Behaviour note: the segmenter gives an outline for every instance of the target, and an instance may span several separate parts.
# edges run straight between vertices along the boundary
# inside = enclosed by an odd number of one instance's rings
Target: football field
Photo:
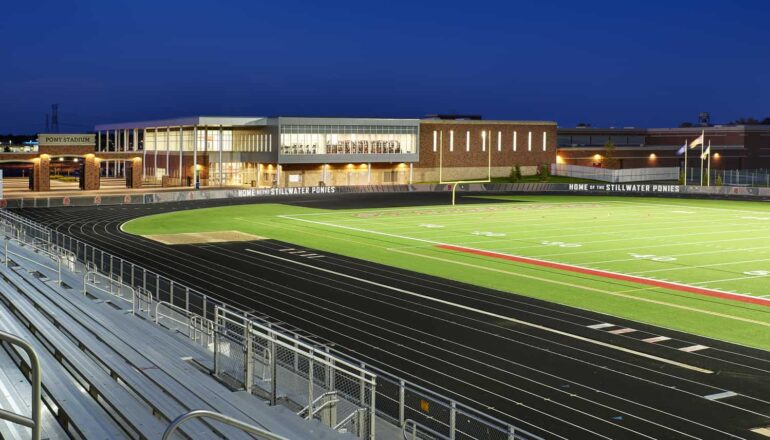
[[[368,209],[318,209],[292,205],[266,204],[219,207],[160,214],[129,221],[123,228],[126,232],[143,235],[222,231],[238,231],[308,247],[591,310],[661,326],[767,349],[770,344],[770,204],[753,202],[643,198],[543,196],[465,196],[457,206],[421,206]]]

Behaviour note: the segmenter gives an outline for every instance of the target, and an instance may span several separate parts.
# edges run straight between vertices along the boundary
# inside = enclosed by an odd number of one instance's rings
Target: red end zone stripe
[[[561,270],[630,282],[673,290],[755,304],[766,306],[770,306],[770,299],[735,294],[669,282],[622,274],[545,261],[531,258],[510,255],[452,245],[442,244],[435,246],[439,248],[500,259]]]

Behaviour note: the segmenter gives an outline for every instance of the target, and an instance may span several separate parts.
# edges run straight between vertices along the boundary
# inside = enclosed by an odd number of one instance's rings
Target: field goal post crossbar
[[[491,157],[492,153],[491,130],[482,130],[483,143],[488,153],[488,174],[486,179],[472,180],[467,180],[445,181],[443,177],[443,130],[438,131],[439,167],[439,184],[444,185],[451,185],[452,199],[452,206],[456,205],[456,191],[457,185],[463,184],[480,183],[491,183]]]

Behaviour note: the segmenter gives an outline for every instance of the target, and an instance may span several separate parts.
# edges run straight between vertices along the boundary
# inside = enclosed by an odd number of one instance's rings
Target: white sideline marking
[[[709,348],[709,347],[703,345],[697,344],[699,345],[696,345],[685,347],[679,349],[680,351],[689,352],[693,352],[703,350]]]
[[[649,338],[641,340],[644,342],[651,343],[655,343],[669,340],[671,339],[670,337],[662,336],[659,336],[655,337]]]
[[[607,332],[618,335],[634,332],[636,331],[635,329],[627,328],[621,328],[623,329],[611,330]]]
[[[416,241],[433,245],[446,245],[465,248],[471,250],[479,250],[504,256],[512,256],[512,254],[464,246],[464,245],[453,244],[437,241],[378,231],[311,220],[300,218],[296,218],[290,215],[278,215],[276,217],[302,222],[343,229],[351,230],[364,233],[385,236],[412,241]],[[708,287],[703,289],[705,289],[720,293],[730,293],[737,297],[757,298],[757,296],[732,292],[727,292],[723,290]],[[548,262],[552,263],[557,261],[518,255],[514,255],[520,258],[533,261]],[[600,269],[591,269],[600,272],[610,274],[617,274],[628,275],[624,273]],[[691,284],[676,282],[671,281],[670,284],[686,287],[692,287]],[[586,267],[575,264],[559,263],[568,266],[582,269]],[[653,280],[654,278],[635,275],[629,275],[635,278]],[[619,260],[622,261],[634,261],[632,260]],[[769,246],[763,246],[759,248],[765,248]],[[679,254],[683,256],[689,254]]]
[[[664,358],[596,340],[522,320],[475,308],[406,290],[331,270],[251,249],[244,249],[247,251],[320,271],[332,274],[401,293],[468,311],[523,325],[570,338],[623,352],[645,358],[706,374],[713,374],[713,371],[673,360]]]
[[[614,324],[606,323],[599,323],[601,324],[597,324],[586,326],[589,328],[596,329],[600,329],[614,326]]]
[[[724,391],[726,392],[717,393],[709,395],[704,396],[705,399],[712,400],[717,400],[730,397],[737,396],[738,394],[734,392],[730,391]]]

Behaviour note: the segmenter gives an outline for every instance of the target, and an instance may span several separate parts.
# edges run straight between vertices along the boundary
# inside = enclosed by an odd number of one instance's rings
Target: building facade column
[[[193,167],[192,171],[193,177],[193,188],[194,190],[198,188],[198,178],[197,161],[198,139],[198,128],[196,124],[193,128],[193,139],[192,143],[193,151]]]
[[[220,124],[219,129],[219,156],[218,160],[219,164],[219,185],[224,187],[223,172],[223,161],[222,163],[223,155],[223,128]]]
[[[180,186],[185,186],[183,171],[183,142],[184,138],[183,133],[183,128],[181,125],[179,128],[179,164],[178,168],[180,181]]]
[[[413,182],[413,163],[410,162],[409,165],[409,184],[411,185]]]
[[[146,165],[147,161],[146,154],[146,147],[142,149],[142,179],[144,179],[146,175]],[[143,139],[146,143],[146,136],[147,130],[145,127],[143,130]]]

